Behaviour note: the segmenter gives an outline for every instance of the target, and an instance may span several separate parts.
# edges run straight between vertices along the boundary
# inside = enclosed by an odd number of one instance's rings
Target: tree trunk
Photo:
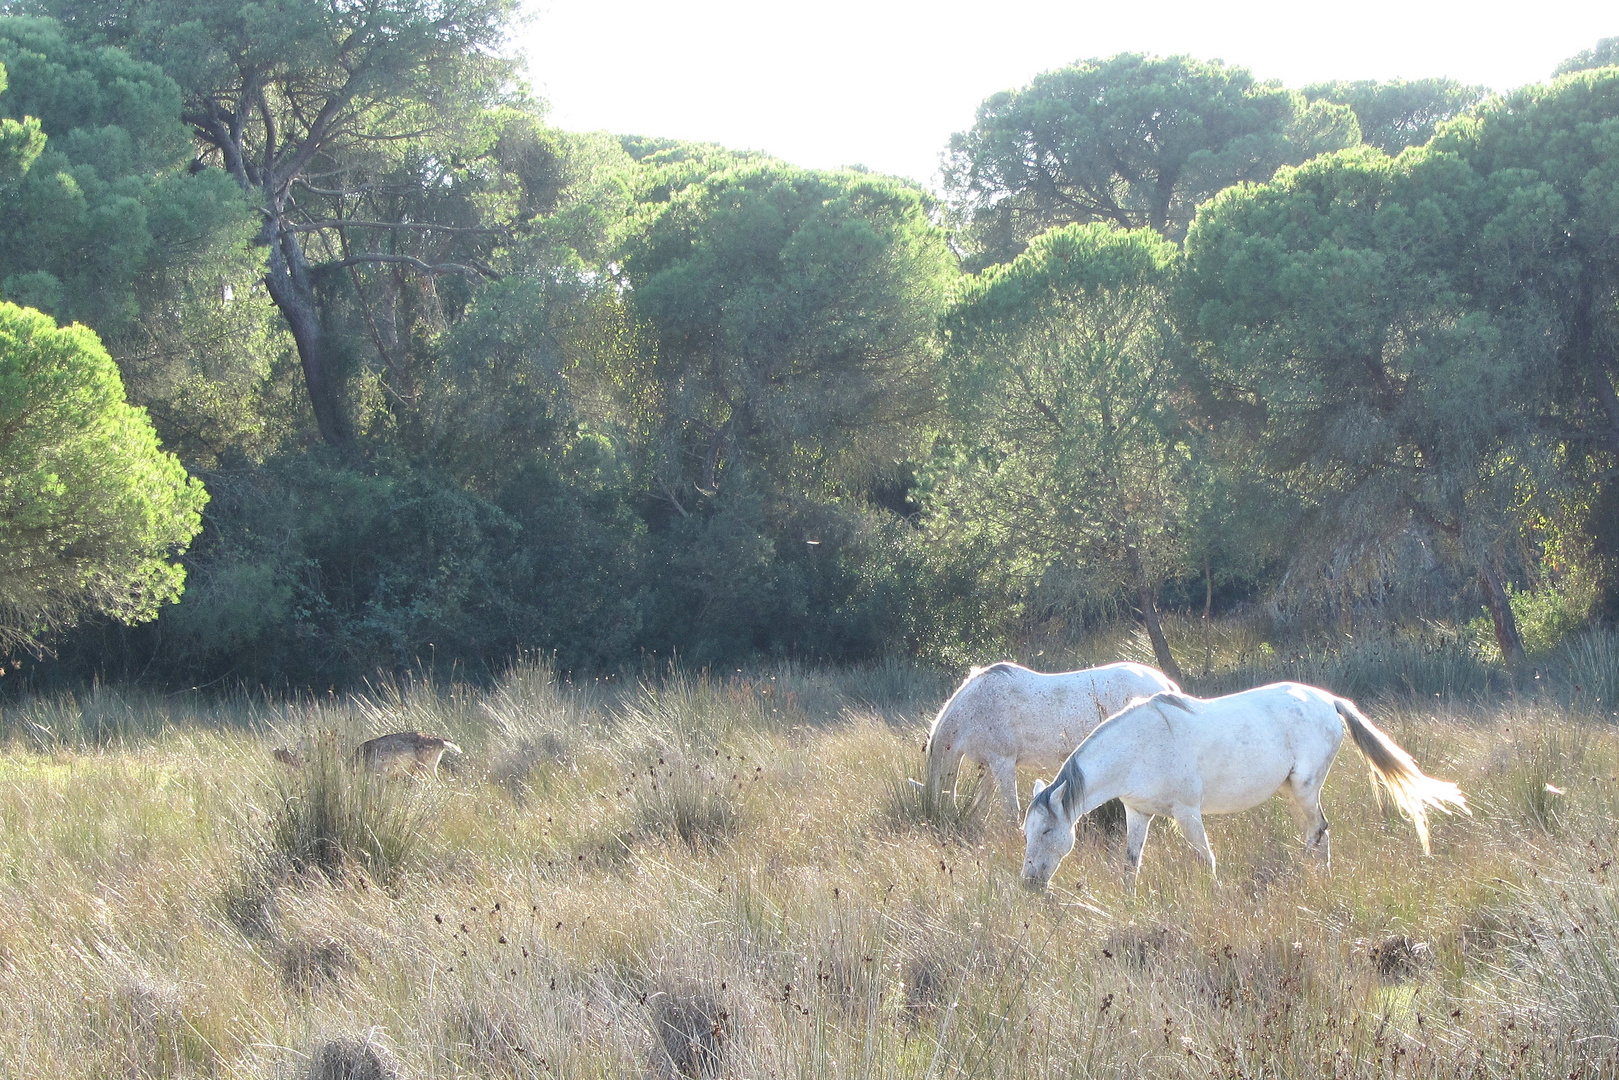
[[[1202,620],[1202,624],[1205,652],[1205,661],[1203,667],[1203,675],[1208,677],[1212,668],[1212,650],[1211,627],[1212,597],[1212,572],[1210,555],[1205,550],[1204,557],[1205,583],[1206,588],[1205,597],[1205,606]]]
[[[1153,588],[1144,581],[1138,587],[1138,597],[1142,618],[1149,636],[1159,668],[1177,683],[1183,682],[1184,677],[1170,650],[1160,622]]]
[[[1484,590],[1485,602],[1491,615],[1495,636],[1505,663],[1510,668],[1517,668],[1525,662],[1526,655],[1511,607],[1508,594],[1500,578],[1486,562],[1480,566],[1479,577]]]
[[[320,436],[327,444],[342,445],[348,441],[348,433],[338,398],[336,380],[330,370],[318,303],[306,260],[295,233],[277,228],[268,239],[269,257],[265,279],[268,292],[288,325],[297,347],[308,394]],[[274,228],[274,222],[266,225],[267,232]]]

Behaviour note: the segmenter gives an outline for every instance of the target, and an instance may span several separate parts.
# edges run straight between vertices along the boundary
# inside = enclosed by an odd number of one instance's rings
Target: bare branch
[[[402,264],[429,274],[458,273],[470,276],[477,275],[490,280],[500,280],[500,275],[485,267],[473,266],[457,263],[445,263],[431,264],[412,256],[393,254],[376,253],[349,256],[343,259],[314,265],[311,270],[334,270],[367,263],[385,263]]]
[[[504,235],[508,230],[493,228],[459,227],[417,222],[387,222],[340,218],[319,220],[287,226],[294,231],[307,232],[329,229],[354,228],[391,229],[486,235]]]

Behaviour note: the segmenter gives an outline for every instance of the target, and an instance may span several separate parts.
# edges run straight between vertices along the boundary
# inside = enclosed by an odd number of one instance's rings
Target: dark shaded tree
[[[1450,154],[1416,150],[1393,160],[1369,148],[1339,153],[1279,172],[1270,184],[1228,190],[1202,209],[1187,239],[1186,324],[1206,344],[1211,388],[1244,404],[1249,424],[1265,449],[1264,467],[1307,492],[1315,508],[1298,534],[1295,574],[1312,582],[1333,562],[1372,572],[1382,551],[1408,528],[1415,527],[1446,558],[1475,574],[1508,663],[1524,659],[1505,583],[1524,524],[1523,501],[1555,480],[1548,445],[1536,435],[1525,389],[1533,377],[1533,358],[1514,348],[1497,317],[1468,291],[1470,211],[1487,194],[1476,173]]]
[[[918,419],[934,407],[936,360],[932,337],[952,265],[941,231],[930,222],[923,193],[899,180],[857,172],[825,173],[773,163],[738,167],[685,184],[649,207],[650,220],[625,248],[623,267],[633,311],[647,323],[653,338],[639,379],[640,411],[653,425],[647,432],[652,483],[669,508],[683,516],[725,486],[727,470],[758,472],[780,491],[861,480],[880,456],[899,457]],[[654,173],[653,185],[670,182]]]
[[[1057,571],[1080,575],[1092,603],[1101,605],[1122,596],[1138,610],[1160,668],[1177,680],[1183,677],[1160,624],[1157,595],[1165,580],[1185,569],[1194,471],[1184,429],[1170,400],[1176,380],[1169,298],[1180,258],[1176,247],[1149,229],[1126,231],[1096,223],[1063,227],[1038,237],[1013,262],[988,269],[965,285],[946,319],[950,460],[943,462],[929,498],[938,528],[982,534],[1030,582]]]
[[[16,187],[22,180],[44,149],[46,138],[37,117],[0,117],[0,195]],[[4,66],[0,64],[0,93],[4,93],[9,83]]]
[[[1478,196],[1470,205],[1470,248],[1458,258],[1455,271],[1481,310],[1490,312],[1509,349],[1524,358],[1524,375],[1509,396],[1532,416],[1541,437],[1562,447],[1565,478],[1582,489],[1595,517],[1584,527],[1592,543],[1609,553],[1608,590],[1619,596],[1611,535],[1595,524],[1619,499],[1619,323],[1619,68],[1594,67],[1574,72],[1546,85],[1526,87],[1482,107],[1471,121],[1446,128],[1433,142],[1433,149],[1457,157],[1478,177]]]

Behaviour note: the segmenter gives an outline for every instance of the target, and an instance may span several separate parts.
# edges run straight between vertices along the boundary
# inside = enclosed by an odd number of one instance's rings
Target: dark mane
[[[1048,813],[1057,814],[1051,805],[1051,793],[1060,783],[1066,783],[1061,802],[1061,807],[1065,814],[1073,814],[1076,808],[1083,803],[1084,780],[1082,772],[1074,756],[1070,756],[1050,783],[1031,799],[1030,810],[1037,806],[1042,806]]]

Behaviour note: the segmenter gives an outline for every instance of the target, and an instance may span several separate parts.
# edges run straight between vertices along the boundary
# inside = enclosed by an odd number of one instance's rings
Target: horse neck
[[[1083,800],[1075,817],[1088,813],[1105,802],[1117,797],[1132,754],[1127,739],[1121,738],[1116,731],[1099,729],[1071,755],[1069,764],[1076,768],[1083,779]]]

